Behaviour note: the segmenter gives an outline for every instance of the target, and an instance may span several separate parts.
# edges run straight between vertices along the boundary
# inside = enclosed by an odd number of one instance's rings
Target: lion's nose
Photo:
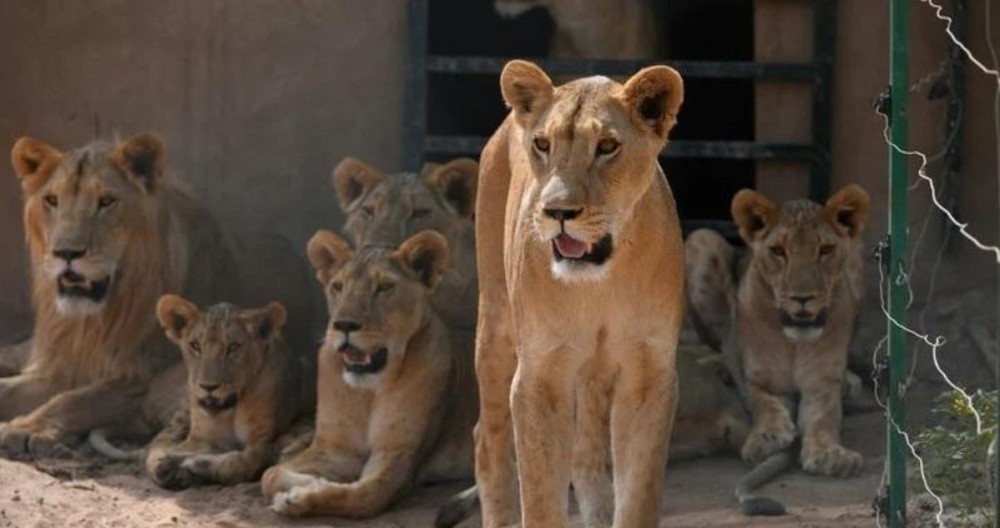
[[[220,385],[216,383],[203,383],[199,384],[200,388],[206,391],[204,392],[210,393],[219,388]]]
[[[817,295],[794,295],[789,298],[794,301],[799,303],[800,305],[805,306],[809,302],[815,299]]]
[[[339,331],[346,334],[350,332],[358,330],[361,328],[361,324],[355,321],[351,320],[343,320],[338,320],[333,323],[334,328]]]
[[[576,218],[582,213],[582,208],[546,208],[542,210],[546,216],[561,222]]]
[[[55,257],[68,261],[66,262],[71,262],[72,260],[80,258],[84,256],[86,252],[85,250],[71,249],[57,249],[53,251]]]

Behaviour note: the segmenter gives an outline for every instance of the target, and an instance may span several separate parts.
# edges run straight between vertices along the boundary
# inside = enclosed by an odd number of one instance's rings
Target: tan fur
[[[187,370],[187,408],[182,419],[159,435],[150,446],[146,464],[147,470],[156,483],[168,489],[181,489],[197,484],[232,484],[256,479],[278,452],[276,441],[303,411],[308,411],[314,397],[303,365],[284,343],[282,331],[287,315],[283,306],[277,301],[258,309],[240,309],[224,302],[201,312],[193,303],[175,295],[164,295],[157,304],[157,316],[167,335],[182,351]],[[220,402],[232,402],[220,408]],[[178,435],[178,428],[188,433]]]
[[[426,164],[420,176],[404,173],[386,175],[356,158],[346,158],[334,169],[333,178],[340,205],[347,216],[345,231],[357,247],[369,246],[396,247],[406,238],[422,230],[432,229],[445,236],[451,249],[450,263],[432,299],[432,303],[452,331],[474,328],[478,298],[473,218],[478,176],[478,163],[464,157],[445,164]]]
[[[166,151],[161,139],[147,133],[116,144],[99,142],[65,153],[32,138],[21,138],[12,149],[12,161],[24,191],[24,221],[32,265],[34,286],[35,326],[29,363],[21,375],[0,380],[0,422],[0,444],[9,452],[45,455],[64,450],[61,444],[97,428],[137,422],[149,423],[144,411],[159,408],[158,402],[171,399],[163,394],[142,398],[156,378],[177,360],[157,328],[154,307],[160,295],[169,291],[197,291],[202,295],[214,295],[232,265],[214,221],[174,184],[166,169]],[[57,284],[67,284],[65,270],[72,269],[77,285],[96,295],[103,280],[109,278],[106,296],[96,302],[57,294]],[[198,247],[199,270],[194,274],[192,249]],[[66,251],[77,252],[68,268],[65,257]]]
[[[756,191],[743,190],[733,199],[733,215],[752,254],[735,290],[729,282],[692,280],[691,310],[701,315],[715,311],[718,322],[707,329],[717,335],[753,411],[754,425],[741,454],[755,464],[789,447],[798,434],[802,437],[801,463],[807,472],[848,477],[861,469],[861,456],[840,444],[841,396],[846,372],[847,350],[862,303],[862,234],[868,213],[868,196],[859,186],[851,185],[834,194],[823,206],[807,201],[789,202],[779,207]],[[689,279],[711,268],[736,269],[731,248],[718,234],[705,231],[692,233],[687,243]],[[727,305],[735,324],[718,315]]]
[[[495,0],[494,5],[497,12],[505,16],[516,16],[535,7],[543,7],[549,11],[555,23],[556,29],[550,48],[550,56],[554,58],[627,59],[650,59],[659,56],[659,39],[657,33],[656,17],[650,0]]]
[[[269,469],[262,478],[263,492],[277,512],[291,516],[324,515],[364,518],[382,513],[416,482],[468,478],[472,474],[471,421],[453,420],[453,416],[469,415],[462,406],[475,406],[475,400],[455,389],[468,384],[473,374],[467,351],[452,351],[445,326],[429,302],[449,260],[447,239],[434,231],[423,231],[403,241],[397,250],[372,246],[352,252],[345,242],[329,231],[319,231],[311,240],[307,251],[328,299],[330,321],[319,357],[318,402],[315,439],[307,449],[289,461]]]
[[[477,434],[476,470],[486,528],[517,523],[517,488],[520,481],[522,523],[525,528],[566,526],[567,491],[572,481],[586,525],[656,526],[662,479],[677,398],[675,352],[683,311],[683,251],[675,204],[657,160],[683,100],[683,84],[677,72],[664,66],[643,69],[624,85],[599,77],[579,80],[556,88],[535,64],[513,60],[501,74],[501,91],[512,112],[483,150],[476,215],[481,294],[476,357],[481,403]],[[561,227],[593,255],[612,234],[613,250],[603,266],[554,259],[554,244]],[[559,223],[547,210],[573,217]],[[611,455],[613,476],[608,473],[607,454]]]

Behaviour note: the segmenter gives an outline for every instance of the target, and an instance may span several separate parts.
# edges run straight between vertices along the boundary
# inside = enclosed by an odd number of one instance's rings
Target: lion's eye
[[[343,288],[343,283],[339,281],[332,283],[332,287],[335,292],[341,292]]]
[[[390,291],[394,286],[394,284],[390,282],[386,282],[377,284],[376,289],[376,293],[382,293]]]
[[[189,347],[192,351],[196,353],[200,353],[201,351],[199,342],[194,340],[189,343]]]
[[[417,219],[422,218],[430,214],[430,209],[423,208],[413,209],[412,218]]]
[[[769,249],[772,255],[783,258],[787,255],[783,247],[779,245],[775,245],[770,247]]]
[[[550,143],[548,139],[541,137],[536,137],[533,142],[534,148],[539,152],[547,154],[550,149]]]
[[[46,205],[50,207],[54,208],[58,206],[58,198],[52,194],[44,196],[43,200]]]
[[[835,245],[827,244],[821,246],[819,250],[820,256],[827,256],[833,253],[835,249]]]
[[[117,199],[115,197],[108,195],[104,195],[99,198],[98,203],[98,209],[104,209],[110,207],[116,203],[117,203]]]
[[[227,347],[226,352],[227,354],[231,354],[237,350],[241,347],[241,343],[235,342],[231,342]]]
[[[613,138],[606,138],[599,141],[597,145],[596,152],[596,156],[606,156],[611,155],[617,152],[622,144]]]
[[[371,206],[362,206],[361,210],[364,215],[369,216],[369,217],[374,215],[374,208]]]

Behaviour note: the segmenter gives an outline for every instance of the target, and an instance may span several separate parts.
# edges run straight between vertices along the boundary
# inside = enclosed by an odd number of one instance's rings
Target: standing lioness
[[[513,466],[515,442],[523,526],[548,528],[567,525],[567,491],[572,480],[585,524],[624,527],[656,526],[662,479],[677,398],[675,354],[683,310],[683,250],[681,232],[672,194],[657,161],[683,100],[683,82],[676,70],[663,66],[645,68],[622,85],[603,77],[585,78],[555,88],[543,70],[528,62],[512,61],[501,74],[501,93],[512,111],[483,151],[476,213],[480,298],[476,364],[482,404],[477,433],[476,470],[486,528],[516,524],[517,478]],[[608,470],[607,455],[612,456],[613,480]]]

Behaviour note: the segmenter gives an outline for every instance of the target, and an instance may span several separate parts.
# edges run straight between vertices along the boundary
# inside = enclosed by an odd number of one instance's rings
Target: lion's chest
[[[197,412],[196,426],[192,432],[197,438],[204,440],[221,450],[231,450],[242,449],[246,442],[247,436],[247,420],[241,414],[238,408],[227,412],[210,414],[199,408]]]

